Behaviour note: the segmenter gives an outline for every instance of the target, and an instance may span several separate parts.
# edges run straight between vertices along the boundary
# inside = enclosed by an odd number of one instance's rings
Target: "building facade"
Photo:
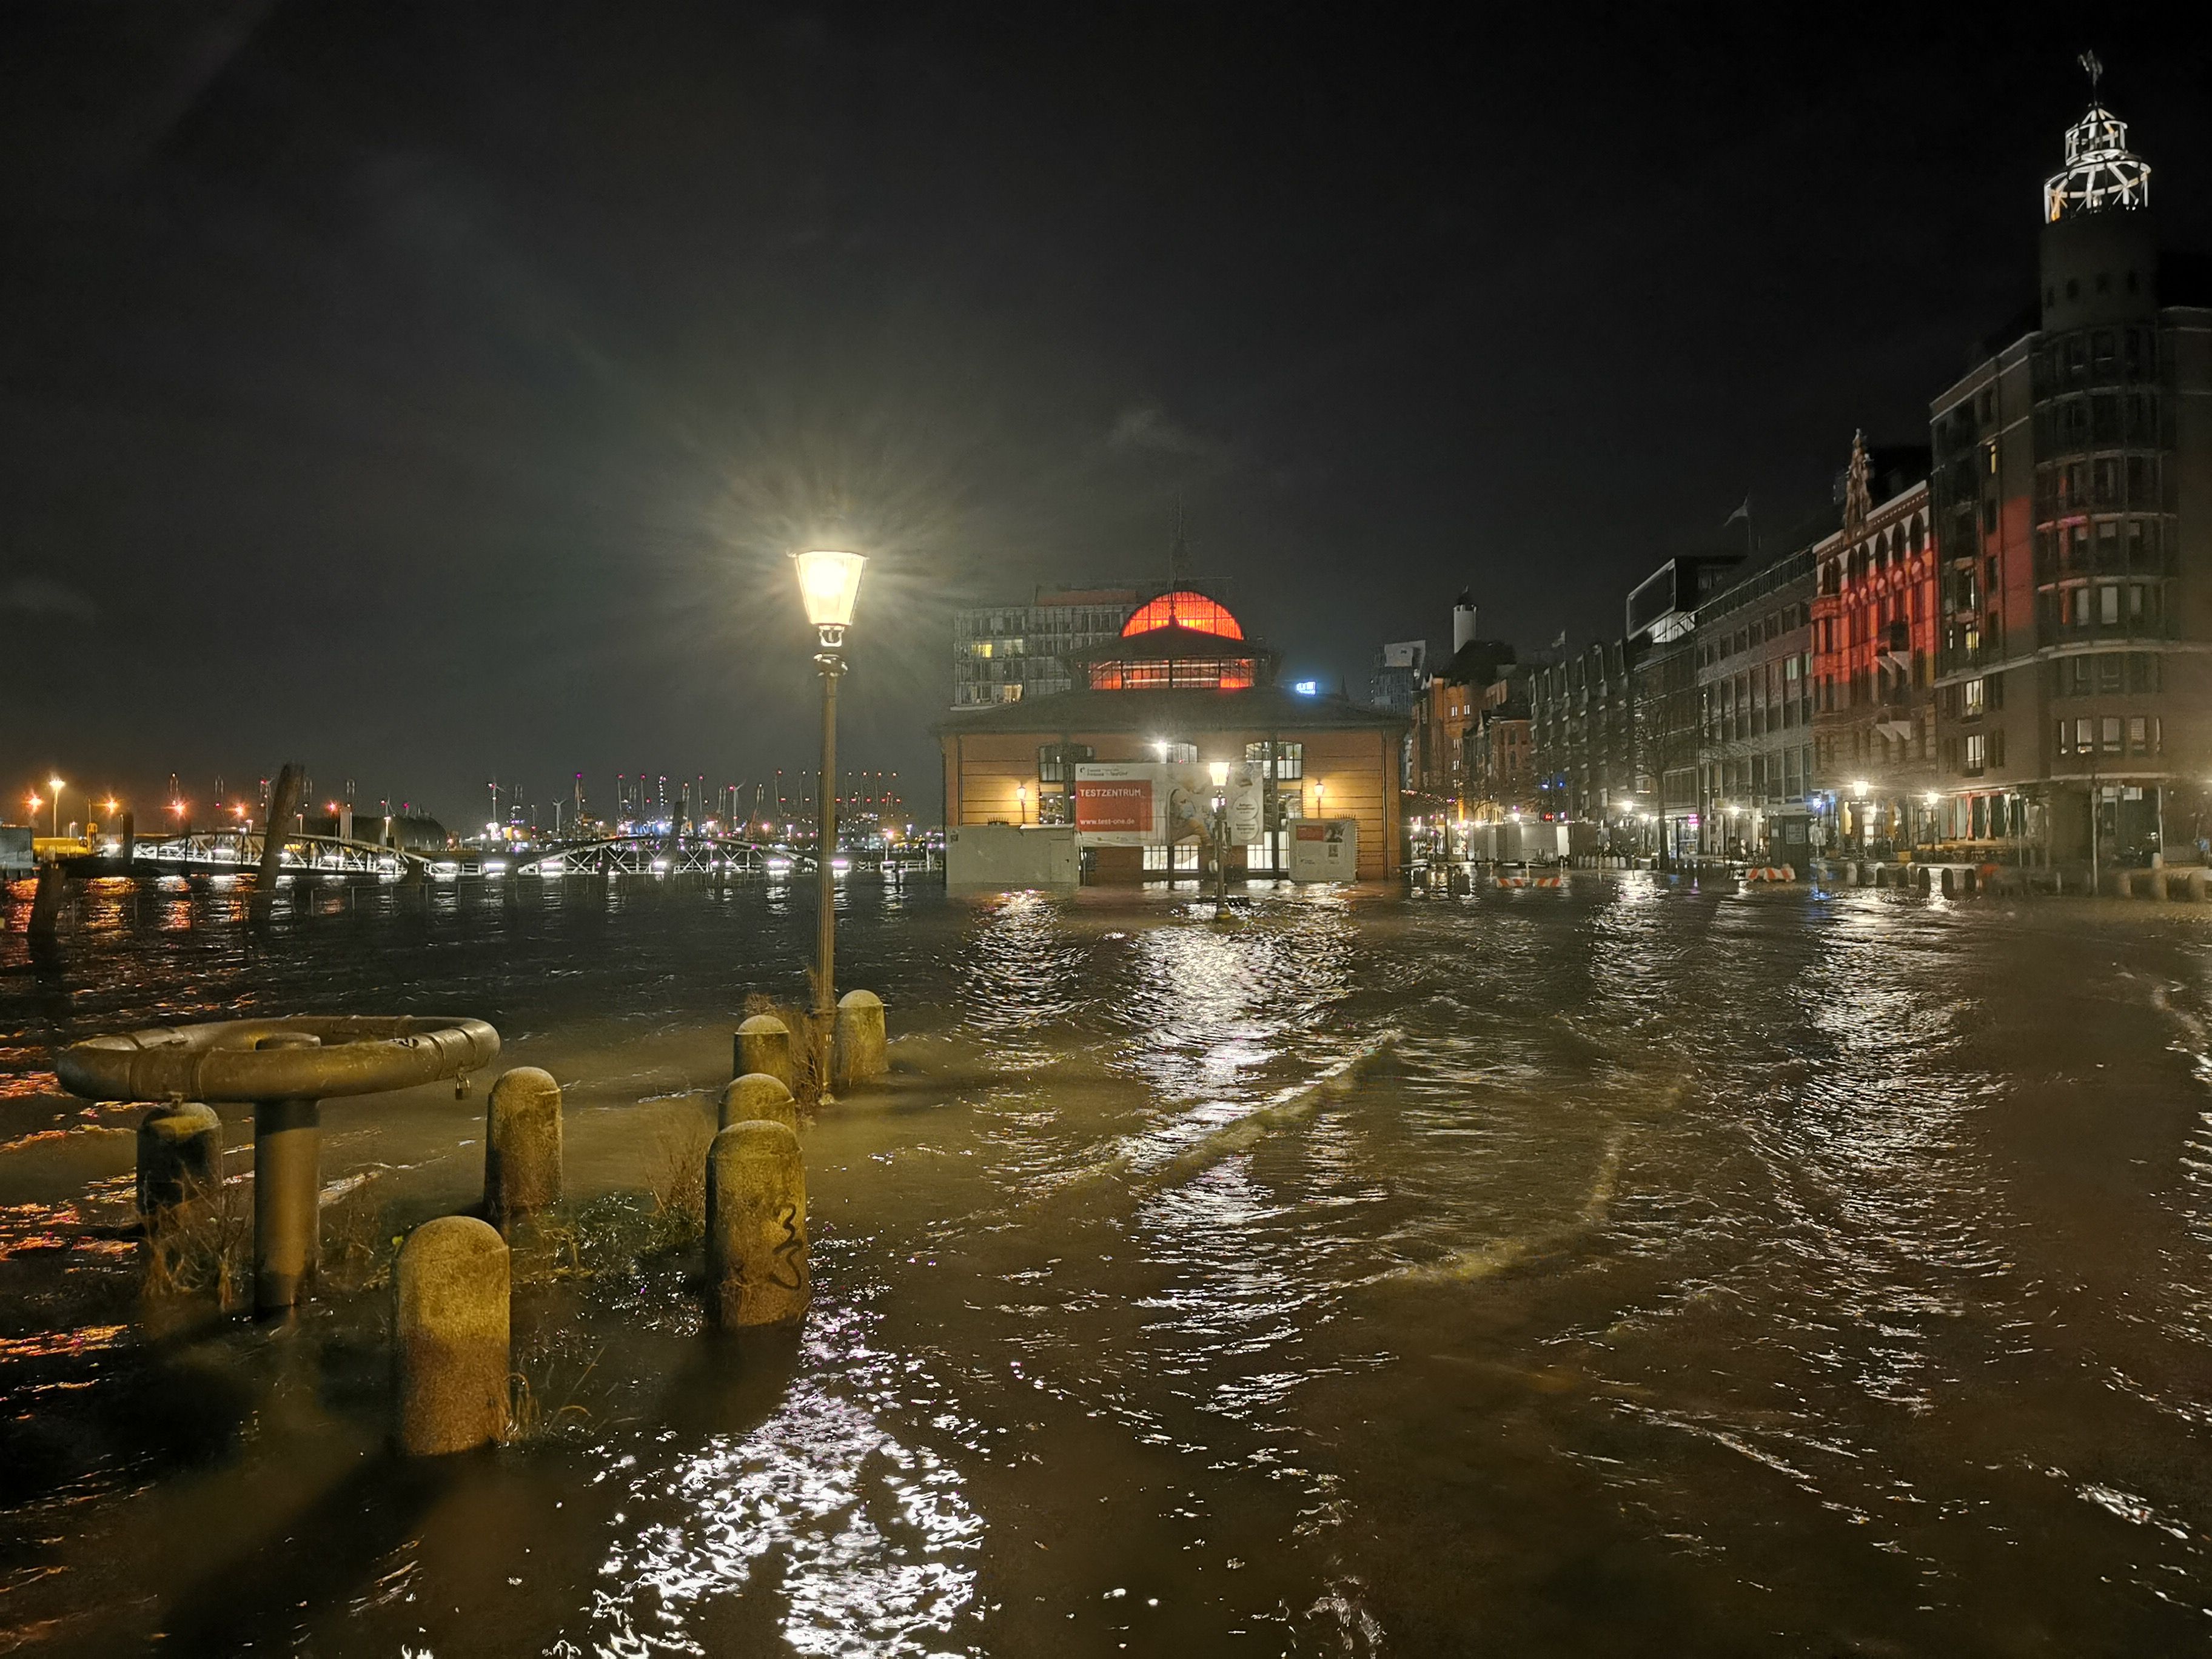
[[[1252,765],[1266,793],[1261,839],[1231,851],[1231,869],[1246,874],[1280,874],[1287,866],[1287,842],[1300,819],[1352,819],[1358,824],[1357,878],[1388,880],[1402,869],[1399,765],[1404,718],[1336,697],[1293,692],[1277,684],[1275,653],[1244,635],[1239,621],[1208,595],[1174,589],[1135,609],[1111,640],[1074,655],[1070,667],[1083,681],[1070,690],[958,710],[938,726],[944,762],[946,826],[1073,823],[1078,767],[1099,762]],[[1200,848],[1163,841],[1158,846],[1097,846],[1087,854],[1085,878],[1109,884],[1198,877]]]
[[[1538,667],[1530,675],[1531,763],[1536,810],[1547,817],[1606,824],[1618,830],[1635,821],[1634,651],[1625,638],[1591,645],[1562,660]]]
[[[1536,810],[1537,800],[1532,758],[1533,724],[1528,693],[1530,668],[1516,664],[1503,670],[1499,677],[1481,692],[1476,723],[1466,739],[1466,767],[1471,818],[1491,821]]]
[[[1955,848],[2055,862],[2142,862],[2192,848],[2207,829],[2205,777],[2212,771],[2212,310],[2165,296],[2146,164],[2127,149],[2125,125],[2095,105],[2066,135],[2064,168],[2046,183],[2037,306],[2027,328],[1998,343],[1931,404],[1936,526],[1942,572],[1936,834]]]
[[[1703,733],[1697,666],[1695,626],[1698,609],[1730,578],[1742,560],[1734,555],[1702,555],[1670,558],[1630,593],[1626,605],[1627,636],[1635,648],[1631,672],[1634,741],[1634,815],[1651,827],[1653,844],[1662,859],[1686,858],[1698,852],[1701,829],[1699,785]]]
[[[1809,831],[1816,774],[1814,762],[1812,619],[1817,562],[1814,549],[1807,548],[1777,559],[1713,596],[1698,610],[1695,657],[1703,739],[1699,763],[1700,849],[1705,853],[1804,866],[1812,854]]]
[[[1843,528],[1814,548],[1818,586],[1813,602],[1814,742],[1820,841],[1829,852],[1887,857],[1932,839],[1931,796],[1936,780],[1936,580],[1928,486],[1916,451],[1877,461],[1856,438],[1846,478]]]
[[[988,606],[961,610],[954,618],[952,706],[956,708],[985,707],[1030,696],[1053,696],[1075,688],[1072,662],[1080,653],[1114,639],[1146,595],[1137,587],[1037,588],[1028,605]]]

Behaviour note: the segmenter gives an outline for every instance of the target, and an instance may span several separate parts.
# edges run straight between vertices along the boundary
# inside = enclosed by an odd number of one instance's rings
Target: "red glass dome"
[[[1139,608],[1121,629],[1122,637],[1127,638],[1174,627],[1225,639],[1242,641],[1244,637],[1240,624],[1231,612],[1209,597],[1186,590],[1176,590],[1155,598]]]

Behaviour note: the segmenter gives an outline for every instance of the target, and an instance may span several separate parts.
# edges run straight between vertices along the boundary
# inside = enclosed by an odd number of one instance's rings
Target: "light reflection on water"
[[[2199,1639],[2212,1504],[2195,1472],[2212,1414],[2212,937],[2192,913],[2105,905],[1932,904],[1898,894],[1757,895],[1640,877],[1443,897],[1259,890],[1236,929],[1165,899],[844,893],[843,981],[882,989],[892,1010],[898,1087],[848,1101],[806,1131],[818,1298],[789,1371],[708,1346],[680,1263],[579,1290],[525,1288],[517,1316],[556,1351],[596,1354],[590,1431],[465,1467],[355,1561],[351,1518],[325,1522],[329,1585],[255,1612],[254,1639],[331,1651],[1024,1653],[1054,1651],[2157,1651]],[[299,892],[301,913],[257,945],[235,889],[97,884],[73,896],[61,967],[0,953],[0,1546],[37,1573],[0,1602],[0,1638],[50,1619],[127,1645],[189,1593],[269,1516],[317,1510],[302,1450],[354,1436],[374,1508],[400,1478],[375,1459],[381,1303],[330,1297],[289,1346],[160,1330],[130,1291],[128,1119],[52,1095],[50,1045],[70,1034],[265,1009],[466,1008],[568,1085],[570,1180],[580,1198],[650,1178],[652,1124],[710,1099],[749,991],[799,1001],[811,915],[791,892],[581,883]],[[334,1111],[326,1179],[364,1170],[383,1231],[471,1198],[482,1097]],[[1314,1093],[1316,1074],[1366,1055],[1352,1087]],[[180,1419],[234,1425],[178,1449]]]
[[[608,1584],[594,1594],[589,1650],[627,1656],[716,1650],[694,1621],[703,1605],[726,1596],[753,1596],[779,1608],[775,1623],[792,1651],[801,1654],[930,1655],[974,1650],[969,1642],[949,1640],[973,1605],[984,1522],[964,1499],[959,1473],[928,1448],[908,1446],[884,1425],[870,1396],[910,1412],[933,1402],[937,1393],[920,1369],[868,1348],[861,1319],[834,1316],[812,1320],[803,1352],[804,1369],[774,1414],[743,1436],[715,1435],[665,1467],[645,1452],[617,1522],[635,1534],[617,1540],[599,1571]]]

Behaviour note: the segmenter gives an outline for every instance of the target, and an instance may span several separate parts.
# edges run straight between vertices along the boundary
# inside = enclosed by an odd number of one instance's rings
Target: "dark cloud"
[[[47,578],[28,577],[0,581],[0,615],[11,614],[27,617],[90,623],[97,616],[97,607],[89,594]]]

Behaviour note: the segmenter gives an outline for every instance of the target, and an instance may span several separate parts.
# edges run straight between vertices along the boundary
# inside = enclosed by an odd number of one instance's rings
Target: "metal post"
[[[315,1276],[319,1257],[319,1109],[313,1097],[258,1102],[255,1109],[255,1309],[258,1315],[282,1315],[295,1306]],[[255,1046],[260,1049],[319,1047],[319,1039],[302,1034],[282,1033],[262,1037]]]
[[[818,629],[821,648],[815,658],[823,682],[822,752],[817,794],[817,921],[816,990],[812,1039],[815,1075],[823,1101],[830,1100],[830,1046],[836,1008],[834,978],[835,927],[833,862],[836,829],[835,785],[836,758],[836,735],[837,683],[844,667],[841,651],[842,629],[823,627]]]

